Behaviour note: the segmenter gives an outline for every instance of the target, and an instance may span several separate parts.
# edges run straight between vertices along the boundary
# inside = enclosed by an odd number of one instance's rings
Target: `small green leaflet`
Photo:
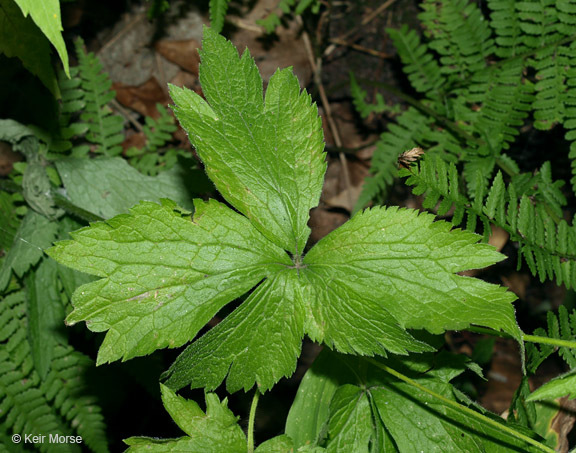
[[[43,249],[49,247],[52,242],[56,239],[58,227],[56,223],[51,221],[47,218],[30,209],[22,221],[14,238],[12,246],[2,261],[0,269],[0,292],[4,290],[9,283],[12,272],[19,277],[23,276],[31,266],[35,265],[43,257]]]
[[[307,225],[310,209],[317,205],[325,171],[321,123],[316,108],[289,69],[276,71],[263,95],[262,81],[248,50],[240,57],[232,44],[206,27],[204,35],[200,79],[207,102],[188,89],[171,87],[177,116],[205,164],[206,172],[222,195],[237,211],[217,202],[196,200],[192,219],[172,202],[144,202],[121,215],[73,233],[70,241],[61,242],[48,252],[59,262],[102,279],[80,287],[73,296],[74,310],[66,320],[71,324],[84,320],[92,331],[108,331],[97,360],[101,363],[147,354],[164,347],[177,347],[193,340],[203,326],[226,304],[245,295],[245,299],[222,322],[192,343],[163,376],[167,386],[174,390],[189,385],[215,390],[225,378],[229,392],[250,388],[256,383],[263,392],[294,371],[304,334],[341,352],[365,355],[405,354],[433,350],[431,346],[415,339],[406,329],[427,329],[434,334],[475,324],[505,331],[518,340],[521,336],[511,303],[516,297],[499,286],[455,274],[466,269],[486,267],[504,258],[490,246],[478,243],[479,236],[451,228],[447,222],[434,222],[434,216],[404,209],[376,208],[362,212],[314,246],[306,256],[302,256],[310,231]]]
[[[246,453],[246,438],[244,432],[237,423],[238,419],[228,408],[226,399],[220,402],[217,395],[210,393],[206,394],[206,414],[201,410],[197,403],[191,400],[187,400],[177,395],[166,386],[161,386],[163,404],[178,426],[188,435],[175,439],[161,439],[141,437],[133,437],[123,441],[131,447],[126,451],[132,453],[153,451],[157,452],[167,452]]]
[[[186,209],[192,208],[190,192],[200,193],[209,188],[207,178],[202,174],[197,174],[198,170],[187,170],[178,165],[171,170],[162,173],[157,176],[148,176],[142,174],[128,164],[125,159],[117,158],[79,159],[64,159],[56,161],[56,166],[65,188],[67,197],[74,205],[93,213],[105,219],[121,213],[127,212],[130,207],[142,200],[158,202],[162,198],[170,198]]]
[[[337,354],[324,349],[302,381],[287,420],[286,434],[293,439],[295,449],[305,445],[324,447],[329,452],[352,451],[369,453],[377,444],[383,452],[411,451],[442,452],[450,451],[525,452],[539,451],[522,441],[458,412],[422,391],[398,380],[367,363],[363,358]],[[415,381],[456,402],[458,393],[449,381],[463,372],[468,365],[446,351],[439,354],[427,354],[402,358],[402,364],[393,358],[381,361],[396,368],[402,367],[405,374],[412,375]],[[321,399],[316,396],[318,390],[322,390]]]
[[[576,373],[574,369],[571,372],[553,379],[540,387],[526,398],[526,402],[556,399],[567,396],[571,399],[576,398]]]

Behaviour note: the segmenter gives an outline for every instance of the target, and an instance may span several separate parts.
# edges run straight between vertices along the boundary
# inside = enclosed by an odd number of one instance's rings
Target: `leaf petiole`
[[[552,338],[541,336],[522,334],[522,340],[526,342],[541,344],[547,344],[558,347],[565,347],[573,349],[576,349],[576,341],[572,341],[555,338]],[[469,326],[466,330],[476,333],[483,334],[505,338],[512,338],[511,336],[505,333],[482,327],[474,326]]]
[[[250,410],[247,437],[247,453],[254,453],[254,428],[255,416],[258,403],[260,395],[260,390],[256,387],[253,397]]]

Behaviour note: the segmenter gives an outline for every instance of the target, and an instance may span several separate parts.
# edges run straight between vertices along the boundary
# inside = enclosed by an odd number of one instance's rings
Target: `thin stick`
[[[353,28],[336,39],[344,40],[348,37],[352,35],[362,28],[363,28],[369,23],[393,4],[397,0],[388,0],[376,9],[362,20],[361,24]]]
[[[314,62],[314,55],[308,34],[305,30],[302,34],[309,62],[313,71],[315,83],[318,88],[323,108],[326,114],[327,121],[335,143],[338,148],[342,148],[342,143],[337,126],[333,119],[331,108],[326,95],[321,79],[321,65],[322,61],[319,56]],[[344,152],[339,152],[339,159],[341,163],[345,185],[347,191],[349,206],[352,208],[354,204],[352,198],[351,184],[347,161]],[[298,17],[300,24],[302,23],[300,17]]]
[[[352,49],[357,50],[364,53],[384,59],[392,58],[392,55],[387,53],[382,52],[372,49],[353,43],[337,38],[330,39],[331,43],[352,48]]]
[[[97,55],[101,55],[106,49],[112,45],[124,35],[130,31],[133,28],[141,21],[146,18],[146,14],[139,14],[130,22],[124,27],[97,51]]]
[[[132,117],[133,116],[123,108],[116,99],[112,99],[110,102],[114,108],[140,132],[143,132],[143,128],[141,124]]]

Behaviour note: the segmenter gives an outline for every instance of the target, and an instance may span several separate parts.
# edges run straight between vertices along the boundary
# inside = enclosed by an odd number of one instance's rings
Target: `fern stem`
[[[557,41],[530,50],[524,53],[495,62],[486,67],[478,72],[472,73],[460,81],[454,84],[451,88],[454,89],[468,84],[473,77],[495,69],[517,60],[524,60],[537,54],[548,48],[561,46],[565,44],[573,42],[576,38],[576,34],[567,36]]]
[[[554,450],[527,436],[516,431],[469,408],[447,398],[429,389],[399,372],[367,356],[365,360],[404,382],[434,397],[446,405],[450,407],[498,430],[503,431],[516,438],[534,446],[542,451],[553,453]]]
[[[522,340],[526,342],[536,343],[541,344],[547,344],[558,347],[565,347],[573,349],[576,349],[576,341],[572,341],[555,338],[551,338],[547,337],[523,334],[522,335]],[[472,332],[505,338],[512,338],[511,336],[505,333],[486,328],[475,326],[471,326],[465,330],[467,330]]]
[[[250,410],[247,437],[247,453],[254,453],[254,428],[255,416],[258,403],[260,395],[260,391],[256,387],[253,397]]]
[[[473,136],[466,132],[455,123],[447,118],[439,114],[416,99],[406,94],[392,86],[386,83],[368,80],[369,79],[358,79],[359,82],[382,89],[391,93],[410,104],[410,105],[434,118],[437,122],[445,127],[457,135],[468,141],[475,143],[480,146],[485,145],[484,141]]]

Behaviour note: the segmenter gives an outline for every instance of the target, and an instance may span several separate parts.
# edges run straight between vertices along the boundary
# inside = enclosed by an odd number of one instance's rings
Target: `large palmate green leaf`
[[[326,166],[323,156],[323,134],[317,111],[308,94],[301,92],[298,81],[290,69],[278,70],[270,80],[264,100],[262,80],[248,50],[239,58],[234,46],[210,30],[206,28],[201,54],[200,82],[208,103],[190,89],[171,87],[171,95],[176,105],[175,113],[206,166],[207,173],[223,196],[236,208],[248,217],[265,236],[278,245],[295,254],[301,254],[309,235],[307,223],[309,210],[318,204]]]
[[[361,213],[313,247],[306,256],[302,255],[309,233],[309,210],[317,204],[325,169],[321,127],[316,110],[290,70],[280,70],[270,79],[265,98],[257,68],[248,51],[240,58],[231,43],[207,28],[204,37],[200,75],[207,102],[189,90],[171,87],[177,117],[187,131],[214,185],[239,212],[214,201],[196,201],[192,220],[172,203],[140,203],[127,215],[121,215],[72,234],[72,240],[59,243],[49,253],[62,264],[103,278],[79,288],[73,298],[74,309],[67,322],[85,321],[92,331],[109,331],[99,352],[98,363],[146,354],[163,347],[176,347],[193,340],[197,333],[224,305],[246,294],[245,298],[222,322],[187,347],[164,376],[169,387],[176,390],[187,385],[216,389],[227,376],[227,390],[249,389],[256,383],[263,392],[294,371],[304,334],[341,352],[369,355],[404,354],[429,351],[434,348],[414,338],[406,329],[427,329],[434,334],[475,324],[502,330],[520,339],[511,303],[515,297],[502,288],[455,274],[466,269],[485,267],[503,258],[490,245],[478,244],[479,236],[452,229],[447,222],[434,223],[431,215],[408,210],[378,208]],[[338,421],[332,429],[347,437],[345,426]],[[382,431],[379,442],[386,445],[387,433]]]
[[[482,268],[505,258],[490,245],[478,243],[478,235],[460,230],[451,230],[452,226],[446,222],[433,222],[434,215],[394,207],[370,209],[356,215],[351,220],[319,242],[304,258],[305,276],[311,275],[331,284],[311,298],[312,314],[307,320],[314,325],[307,331],[317,332],[320,340],[324,338],[331,344],[330,337],[338,334],[339,316],[345,316],[351,324],[355,316],[365,317],[363,327],[358,326],[359,333],[352,339],[348,340],[353,349],[352,341],[374,341],[383,335],[373,336],[372,325],[366,325],[366,321],[377,319],[377,313],[388,312],[398,320],[403,327],[426,329],[433,333],[440,333],[448,329],[461,329],[476,324],[506,331],[520,341],[520,332],[515,321],[512,303],[517,297],[504,288],[454,274],[468,269]],[[338,313],[330,313],[331,308],[341,299],[347,299]],[[344,306],[351,307],[356,303],[353,313],[345,313]],[[348,352],[344,346],[336,349]],[[333,335],[328,331],[334,329]]]
[[[82,286],[75,293],[72,300],[75,309],[66,320],[69,325],[87,319],[89,328],[94,331],[108,331],[98,355],[98,363],[148,354],[159,348],[179,346],[191,340],[222,306],[243,294],[278,267],[283,268],[291,263],[287,255],[280,249],[265,239],[245,218],[216,201],[204,202],[196,200],[194,222],[176,210],[173,203],[166,201],[161,205],[145,201],[132,209],[129,215],[117,216],[106,223],[100,222],[71,234],[73,240],[60,242],[58,246],[50,249],[49,254],[58,261],[78,270],[105,278]]]

